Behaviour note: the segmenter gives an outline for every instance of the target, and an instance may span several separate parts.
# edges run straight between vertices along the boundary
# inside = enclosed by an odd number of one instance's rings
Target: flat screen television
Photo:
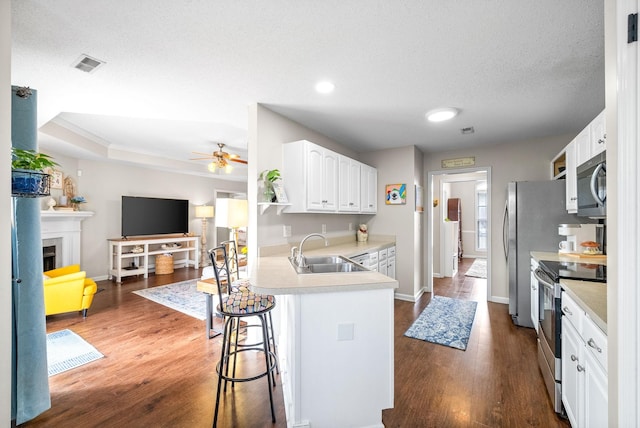
[[[148,235],[179,234],[187,234],[189,227],[189,200],[122,196],[121,225],[122,237]]]

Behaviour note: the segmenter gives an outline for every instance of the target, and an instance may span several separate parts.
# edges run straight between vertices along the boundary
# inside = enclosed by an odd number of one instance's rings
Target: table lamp
[[[216,200],[216,227],[226,227],[232,230],[233,239],[238,250],[238,228],[248,226],[248,201],[241,199],[233,199],[221,198]]]
[[[208,252],[206,246],[206,241],[207,219],[214,217],[214,206],[201,205],[203,206],[195,206],[195,216],[202,219],[202,237],[201,242],[202,246],[201,253],[201,266],[208,266]]]

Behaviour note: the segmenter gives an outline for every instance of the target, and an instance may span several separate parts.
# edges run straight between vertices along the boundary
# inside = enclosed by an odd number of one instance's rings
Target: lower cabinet
[[[608,383],[606,369],[602,363],[602,358],[597,355],[606,352],[606,336],[601,332],[594,337],[591,333],[596,326],[584,312],[575,313],[578,306],[566,293],[562,293],[562,304],[563,312],[568,311],[567,315],[563,314],[562,319],[562,401],[572,428],[589,427],[605,427],[608,423],[608,394],[607,389]]]

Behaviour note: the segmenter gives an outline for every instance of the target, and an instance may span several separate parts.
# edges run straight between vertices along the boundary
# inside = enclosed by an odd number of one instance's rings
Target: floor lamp
[[[226,227],[232,230],[232,237],[229,238],[235,241],[237,251],[239,251],[238,242],[238,228],[248,226],[248,200],[221,198],[216,200],[216,219],[215,223],[216,227]]]
[[[208,266],[208,251],[206,247],[206,239],[207,223],[207,219],[214,217],[214,207],[212,206],[202,205],[204,206],[195,206],[195,216],[202,219],[201,255],[201,266]]]

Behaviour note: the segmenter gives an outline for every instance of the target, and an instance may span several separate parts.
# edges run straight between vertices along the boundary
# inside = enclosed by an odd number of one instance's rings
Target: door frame
[[[432,202],[434,198],[433,180],[434,176],[444,175],[465,174],[483,171],[486,173],[487,188],[487,199],[489,202],[487,206],[488,227],[487,232],[488,239],[487,246],[487,285],[486,290],[487,296],[487,301],[490,301],[491,291],[491,252],[492,216],[492,189],[491,166],[479,167],[460,169],[429,171],[427,178],[427,199],[428,203],[426,204],[428,215],[426,258],[425,262],[427,269],[426,292],[433,292],[433,256],[434,252],[433,243],[434,217],[434,209],[441,209],[433,206]]]

